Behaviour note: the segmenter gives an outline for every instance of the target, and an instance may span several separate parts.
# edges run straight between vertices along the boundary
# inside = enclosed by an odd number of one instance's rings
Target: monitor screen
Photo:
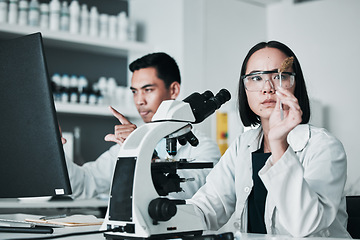
[[[65,195],[71,194],[71,190],[59,129],[51,88],[51,84],[48,75],[41,34],[36,33],[15,39],[0,41],[0,136],[0,198],[29,197]]]

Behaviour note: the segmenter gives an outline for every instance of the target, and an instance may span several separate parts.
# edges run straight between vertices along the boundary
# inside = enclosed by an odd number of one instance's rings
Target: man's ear
[[[172,82],[169,88],[170,94],[171,99],[174,100],[177,98],[180,92],[180,85],[179,83],[175,81],[176,82]]]

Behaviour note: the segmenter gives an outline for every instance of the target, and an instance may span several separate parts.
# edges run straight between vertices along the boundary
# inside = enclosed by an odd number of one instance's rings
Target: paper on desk
[[[48,220],[34,219],[25,219],[25,221],[29,222],[47,224],[53,224],[72,227],[84,226],[101,225],[103,221],[99,219],[92,215],[73,215],[64,218],[60,218]]]
[[[27,227],[40,226],[57,227],[64,227],[63,225],[59,225],[46,223],[47,224],[42,223],[28,222],[24,220],[5,219],[4,219],[0,219],[0,226],[15,227]]]

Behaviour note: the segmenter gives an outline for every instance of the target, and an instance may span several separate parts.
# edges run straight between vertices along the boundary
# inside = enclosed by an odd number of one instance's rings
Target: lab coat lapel
[[[248,145],[249,151],[251,153],[256,151],[261,147],[261,143],[263,136],[263,134],[262,127],[259,127],[253,131],[253,135],[250,137]]]

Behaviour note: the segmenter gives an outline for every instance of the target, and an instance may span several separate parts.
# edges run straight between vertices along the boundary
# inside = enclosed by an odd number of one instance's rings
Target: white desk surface
[[[240,239],[241,240],[345,240],[346,239],[335,238],[323,238],[317,237],[319,238],[294,238],[287,236],[276,236],[260,234],[256,234],[242,233]],[[30,238],[34,239],[34,237],[44,237],[44,234],[38,234],[8,233],[0,233],[0,239],[7,240],[18,238]],[[73,240],[89,240],[87,239],[95,240],[106,240],[102,232],[97,234],[86,235],[78,236],[74,236],[63,238],[58,238],[56,239]],[[79,227],[75,228],[59,229],[59,231],[55,230],[55,231],[52,235],[64,234],[67,233],[72,232],[91,231],[97,229],[93,227]]]
[[[36,237],[45,237],[49,236],[65,234],[70,233],[77,232],[96,231],[100,229],[100,225],[96,225],[94,226],[72,227],[57,228],[53,228],[55,233],[49,234],[24,233],[12,233],[0,232],[0,239],[4,240],[5,239],[12,239],[23,238],[36,239]],[[25,214],[0,214],[0,218],[5,219],[7,219],[23,221],[28,218],[32,219],[40,217],[40,216],[31,215]],[[60,238],[58,239],[75,240],[85,240],[89,239],[96,240],[103,240],[105,239],[103,235],[103,233],[96,233],[98,234],[85,235],[68,237],[64,238]]]
[[[0,199],[0,209],[5,209],[10,208],[14,209],[19,208],[76,208],[99,207],[107,207],[109,201],[105,200],[95,199],[91,199],[77,200],[79,199],[62,201],[58,200],[57,201],[39,200],[19,200],[15,198],[16,199]]]
[[[100,226],[88,226],[84,227],[72,227],[58,228],[54,228],[54,233],[50,234],[45,234],[23,233],[10,233],[0,232],[0,239],[5,240],[15,239],[22,238],[36,239],[36,237],[44,237],[48,236],[59,235],[76,232],[81,232],[94,231],[99,230]],[[261,234],[256,234],[242,233],[236,236],[240,236],[240,240],[326,240],[348,240],[350,239],[332,238],[311,237],[307,238],[294,238],[287,236],[280,236]],[[94,240],[105,240],[103,233],[95,233],[97,234],[75,236],[60,238],[55,239],[74,240],[85,240],[89,239]],[[39,216],[23,214],[13,214],[12,216],[0,214],[0,218],[18,220],[23,220],[29,218],[39,217]]]
[[[42,237],[57,235],[65,234],[75,232],[82,232],[98,230],[99,226],[89,226],[85,227],[74,227],[60,228],[54,229],[54,233],[50,234],[45,234],[23,233],[8,233],[0,232],[0,239],[4,240],[17,239],[19,238],[24,239],[28,238],[33,240],[37,237],[41,238]],[[87,239],[96,240],[105,240],[103,233],[97,233],[97,234],[74,236],[61,238],[57,238],[55,239],[74,240],[89,240]]]

